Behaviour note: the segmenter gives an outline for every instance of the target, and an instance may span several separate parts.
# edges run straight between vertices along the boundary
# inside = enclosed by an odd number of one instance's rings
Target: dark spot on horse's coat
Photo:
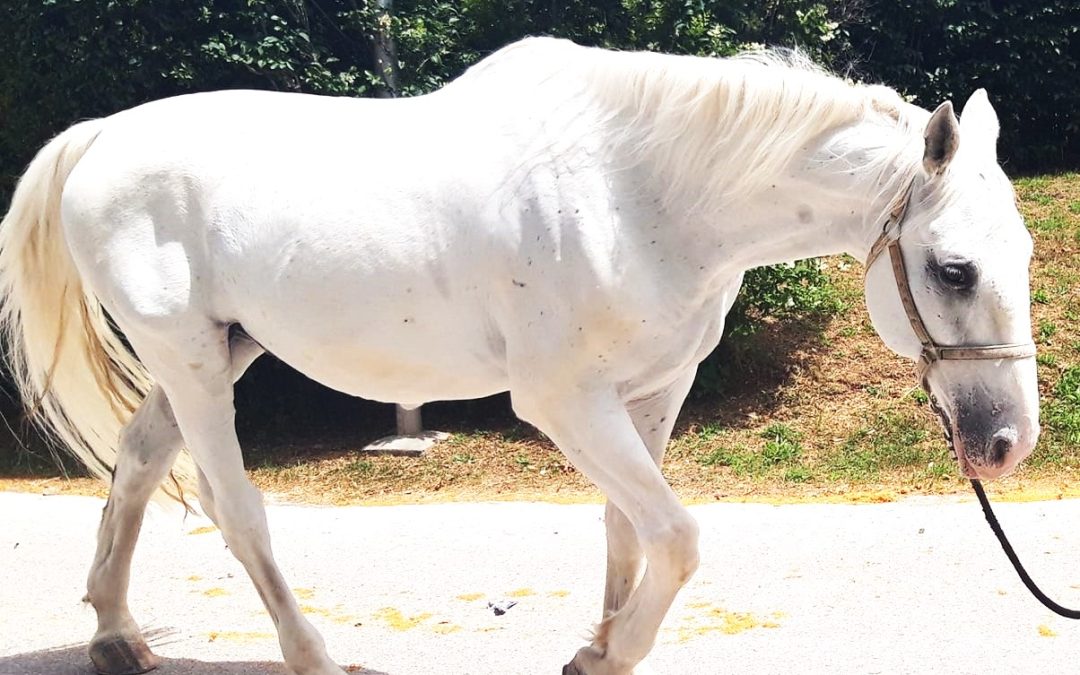
[[[802,205],[798,207],[796,215],[800,223],[807,224],[812,222],[813,218],[813,213],[809,206],[805,205]]]
[[[515,279],[512,279],[512,283],[516,286],[520,288],[524,288],[527,284],[524,282],[519,281]]]
[[[660,422],[663,423],[666,421],[666,416],[662,417],[661,416]]]

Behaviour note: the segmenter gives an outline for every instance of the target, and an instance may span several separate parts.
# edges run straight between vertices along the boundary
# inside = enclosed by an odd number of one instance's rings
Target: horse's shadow
[[[52,648],[10,656],[0,657],[0,675],[96,675],[87,655],[87,645],[83,643]],[[281,662],[257,661],[240,662],[220,661],[204,661],[188,658],[162,658],[162,663],[153,673],[163,675],[288,675],[288,671]],[[382,671],[369,669],[358,666],[346,666],[346,672],[359,675],[389,675]]]

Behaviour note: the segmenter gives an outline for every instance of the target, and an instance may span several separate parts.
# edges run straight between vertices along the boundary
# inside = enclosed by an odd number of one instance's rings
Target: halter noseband
[[[930,366],[940,360],[984,360],[1019,359],[1035,357],[1036,347],[1033,341],[990,345],[964,346],[940,346],[930,335],[922,319],[915,302],[900,245],[902,228],[914,189],[914,182],[911,182],[889,214],[881,233],[873,245],[867,258],[864,273],[868,273],[872,265],[884,251],[888,250],[892,269],[901,301],[910,324],[922,347],[917,366],[920,382],[928,395],[932,395],[928,385],[927,376]]]

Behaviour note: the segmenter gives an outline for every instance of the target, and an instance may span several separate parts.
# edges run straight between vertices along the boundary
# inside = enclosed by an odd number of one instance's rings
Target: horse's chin
[[[968,479],[977,479],[982,477],[976,472],[974,464],[967,458],[966,454],[962,448],[957,448],[955,454],[956,459],[961,476]]]

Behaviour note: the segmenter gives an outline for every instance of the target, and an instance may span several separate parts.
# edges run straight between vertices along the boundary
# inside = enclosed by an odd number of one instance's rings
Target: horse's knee
[[[686,583],[698,568],[700,558],[699,549],[699,527],[693,516],[685,512],[669,518],[638,534],[644,548],[650,567],[661,568],[673,577],[674,581],[680,586]]]

